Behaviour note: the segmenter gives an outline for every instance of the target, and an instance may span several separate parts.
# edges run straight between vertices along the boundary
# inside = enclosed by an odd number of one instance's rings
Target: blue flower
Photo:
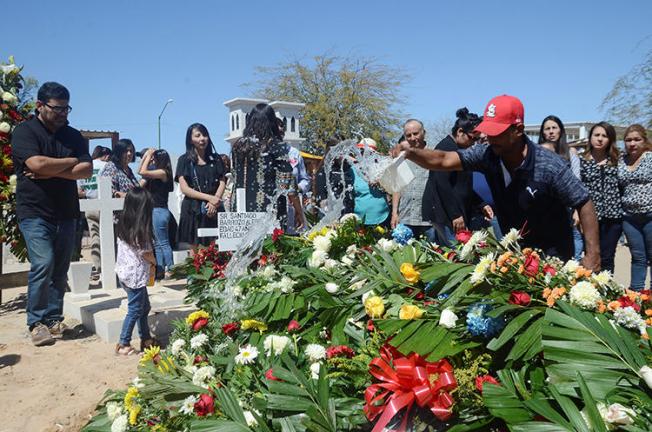
[[[437,296],[437,300],[440,301],[446,300],[449,296],[449,294],[447,293],[442,293],[444,294],[440,294]],[[427,286],[426,289],[428,288]]]
[[[482,336],[486,338],[494,337],[505,325],[505,321],[502,316],[494,318],[492,318],[485,315],[493,309],[491,305],[484,303],[475,303],[468,308],[467,313],[467,330],[474,336]]]
[[[413,238],[413,233],[411,229],[407,226],[403,224],[398,224],[392,232],[392,236],[394,240],[398,243],[402,245],[406,245],[409,240]]]

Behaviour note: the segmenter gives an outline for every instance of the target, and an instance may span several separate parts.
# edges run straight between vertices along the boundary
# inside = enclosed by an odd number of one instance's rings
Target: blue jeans
[[[452,247],[456,242],[455,234],[451,226],[447,224],[443,224],[435,223],[434,228],[436,232],[436,241],[442,246],[448,247]]]
[[[127,293],[128,305],[128,311],[122,326],[119,343],[124,346],[130,344],[134,326],[138,325],[140,340],[143,341],[147,339],[151,339],[148,323],[148,315],[151,309],[146,287],[135,289],[131,289],[123,285],[123,287]]]
[[[583,235],[579,230],[577,226],[573,226],[572,231],[574,247],[574,260],[581,261],[584,250],[584,246]]]
[[[157,266],[157,275],[172,267],[173,263],[172,250],[169,239],[169,224],[171,215],[169,210],[166,208],[159,208],[157,207],[153,209],[153,214],[152,218],[154,239],[154,247]]]
[[[630,288],[634,290],[640,290],[644,288],[646,276],[652,259],[652,212],[645,214],[641,214],[625,215],[623,219],[623,229],[629,245],[632,258]]]
[[[25,238],[29,260],[31,264],[28,276],[27,317],[27,325],[31,328],[38,323],[50,326],[63,320],[63,300],[67,285],[67,276],[74,244],[76,225],[76,219],[70,219],[51,222],[41,218],[27,218],[19,222],[19,228]]]

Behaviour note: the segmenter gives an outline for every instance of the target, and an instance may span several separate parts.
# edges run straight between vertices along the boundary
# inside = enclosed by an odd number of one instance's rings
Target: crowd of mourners
[[[415,178],[399,193],[389,195],[377,184],[368,182],[355,157],[380,150],[371,137],[358,142],[358,151],[334,158],[308,156],[284,141],[285,124],[269,104],[257,104],[248,115],[243,134],[232,146],[230,155],[217,154],[206,126],[196,122],[187,128],[184,151],[174,168],[167,150],[146,148],[138,152],[132,140],[122,138],[110,148],[97,146],[90,155],[87,141],[68,122],[70,94],[64,86],[50,81],[39,88],[35,116],[18,126],[12,134],[12,151],[17,178],[17,214],[31,264],[28,289],[27,321],[35,346],[50,344],[65,331],[62,312],[67,270],[72,256],[79,253],[80,232],[88,226],[95,274],[101,271],[98,212],[79,212],[79,199],[98,198],[98,177],[110,177],[113,198],[125,198],[123,210],[114,214],[117,276],[128,295],[129,308],[116,354],[132,354],[131,335],[135,325],[140,326],[141,350],[154,343],[147,326],[148,301],[146,288],[152,276],[167,278],[173,262],[173,249],[191,249],[214,239],[198,236],[198,228],[217,228],[219,213],[235,211],[262,212],[274,209],[282,227],[290,234],[302,233],[310,220],[320,219],[334,202],[328,196],[328,182],[335,198],[344,201],[343,213],[355,213],[364,224],[394,228],[400,224],[409,227],[416,236],[450,247],[461,233],[490,227],[498,238],[512,229],[518,229],[523,243],[564,260],[575,258],[591,270],[613,270],[617,243],[625,241],[631,253],[631,290],[643,290],[652,257],[652,145],[645,128],[637,124],[625,128],[620,149],[615,127],[604,121],[591,126],[586,146],[569,146],[563,122],[552,114],[543,120],[536,144],[524,132],[524,107],[518,98],[502,94],[490,100],[481,116],[463,108],[457,110],[453,128],[440,142],[428,141],[423,123],[416,119],[406,120],[390,155],[403,154]],[[177,221],[167,205],[176,182],[183,197]],[[335,137],[325,145],[326,154],[345,137]]]

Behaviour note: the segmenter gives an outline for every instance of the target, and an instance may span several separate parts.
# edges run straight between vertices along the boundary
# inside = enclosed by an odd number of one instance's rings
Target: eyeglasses
[[[73,108],[69,105],[65,106],[54,106],[50,105],[47,103],[43,102],[43,104],[53,111],[58,114],[67,114],[71,112]]]

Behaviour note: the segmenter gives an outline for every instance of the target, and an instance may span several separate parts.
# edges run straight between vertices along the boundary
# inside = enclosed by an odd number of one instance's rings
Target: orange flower
[[[566,292],[566,287],[558,287],[551,290],[548,288],[544,289],[543,296],[547,301],[548,307],[553,307],[557,299],[561,298]]]
[[[542,295],[544,299],[547,299],[550,294],[551,294],[552,290],[549,288],[545,288]]]
[[[640,294],[641,301],[646,302],[649,300],[650,300],[650,296],[647,294]]]
[[[652,318],[649,318],[645,321],[648,326],[652,326]]]
[[[523,249],[522,253],[525,255],[529,255],[533,252],[532,248],[528,248],[530,247]]]
[[[607,309],[603,301],[599,301],[598,304],[598,312],[600,313],[604,313]]]
[[[626,290],[626,294],[628,298],[632,301],[637,301],[635,300],[639,297],[639,293],[638,292],[627,289]]]
[[[510,260],[510,262],[513,266],[514,265],[518,263],[518,259],[514,257],[513,256]]]
[[[610,311],[614,311],[622,307],[621,303],[618,301],[611,301],[607,306],[608,310]]]
[[[497,261],[497,266],[499,267],[503,267],[506,261],[511,257],[512,253],[511,251],[507,251],[500,256]]]
[[[495,273],[497,269],[496,263],[494,262],[492,262],[490,267],[490,271],[491,273]]]
[[[522,274],[524,271],[524,267],[522,264],[520,265],[519,266],[518,270],[517,270],[519,274]]]
[[[578,266],[575,273],[576,278],[578,279],[582,277],[586,277],[587,278],[591,276],[592,272],[592,271],[581,266]]]
[[[509,268],[504,266],[503,266],[500,268],[500,272],[504,274],[504,273],[508,272]]]
[[[649,335],[646,333],[642,333],[641,337],[646,340],[649,340]]]
[[[652,317],[652,309],[646,309],[645,311],[645,315],[649,317]]]

